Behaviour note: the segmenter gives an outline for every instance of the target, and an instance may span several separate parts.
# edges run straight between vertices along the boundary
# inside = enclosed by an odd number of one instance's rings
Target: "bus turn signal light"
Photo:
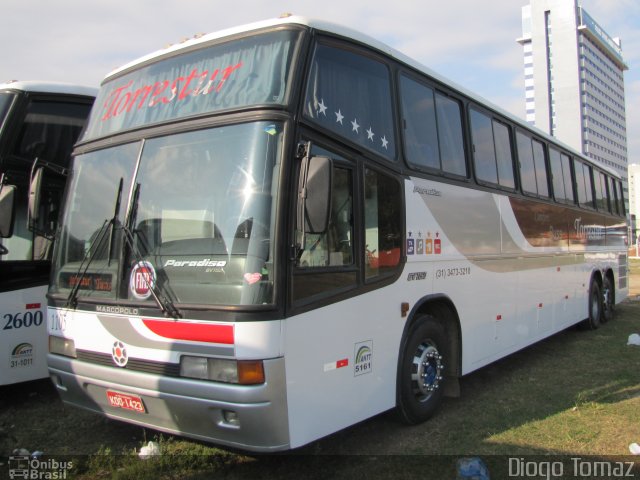
[[[238,383],[244,385],[253,385],[265,383],[264,366],[262,361],[238,361]]]

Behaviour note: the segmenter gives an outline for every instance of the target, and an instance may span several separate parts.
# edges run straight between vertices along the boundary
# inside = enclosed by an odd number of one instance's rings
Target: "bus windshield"
[[[273,303],[273,226],[283,124],[263,121],[199,130],[140,141],[83,154],[75,158],[72,183],[67,197],[51,293],[69,294],[74,287],[80,297],[154,302],[156,288],[176,303],[216,305],[260,305]]]
[[[285,104],[294,48],[299,33],[292,30],[279,30],[229,41],[164,59],[108,81],[103,85],[97,98],[83,140],[88,140],[135,128],[202,114],[257,105]]]
[[[8,92],[0,92],[0,129],[1,129],[8,111],[15,96],[16,95]]]

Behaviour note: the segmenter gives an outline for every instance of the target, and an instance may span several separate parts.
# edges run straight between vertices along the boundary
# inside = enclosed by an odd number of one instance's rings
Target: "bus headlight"
[[[245,385],[252,385],[261,384],[265,382],[263,362],[259,360],[231,360],[189,356],[182,356],[180,362],[180,375],[184,377],[195,378],[207,380]]]
[[[51,335],[49,337],[49,352],[54,354],[63,355],[68,357],[77,358],[74,340],[52,335]]]

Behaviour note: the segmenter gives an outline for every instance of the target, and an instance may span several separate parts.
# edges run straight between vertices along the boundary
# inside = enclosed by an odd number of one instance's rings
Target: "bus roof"
[[[40,93],[51,93],[60,94],[79,95],[95,97],[97,95],[98,89],[97,88],[57,82],[33,81],[10,81],[5,83],[0,83],[0,90],[17,90],[25,92]]]
[[[505,110],[501,107],[445,77],[426,66],[375,38],[354,29],[328,21],[306,17],[287,14],[283,14],[282,17],[242,25],[206,34],[197,35],[192,38],[146,55],[115,69],[106,76],[103,83],[126,72],[142,65],[198,46],[222,38],[262,29],[284,25],[301,25],[316,30],[344,37],[371,47],[386,54],[392,58],[431,77],[461,94],[521,126],[532,131],[540,137],[545,139],[595,165],[599,168],[620,178],[620,174],[614,170],[600,163],[590,159],[572,147],[527,122],[521,118]]]
[[[161,57],[171,55],[182,50],[229,36],[266,28],[283,25],[301,25],[314,29],[335,34],[352,39],[384,52],[404,62],[419,66],[416,62],[408,57],[376,39],[351,28],[327,21],[300,16],[285,14],[281,17],[242,25],[214,32],[195,36],[178,44],[174,44],[139,58],[116,69],[106,76],[105,81],[128,70]],[[433,72],[425,70],[426,73],[437,75]],[[420,65],[419,69],[426,69]]]

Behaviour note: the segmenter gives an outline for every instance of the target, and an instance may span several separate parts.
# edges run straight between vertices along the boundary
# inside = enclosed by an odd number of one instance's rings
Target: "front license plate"
[[[107,398],[109,402],[110,406],[117,408],[121,408],[135,411],[141,413],[147,413],[141,398],[136,395],[128,394],[107,390]]]

